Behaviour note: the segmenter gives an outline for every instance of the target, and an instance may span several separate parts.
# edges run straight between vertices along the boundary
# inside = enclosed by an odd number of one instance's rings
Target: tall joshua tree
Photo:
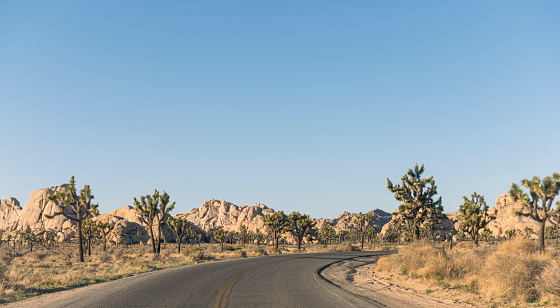
[[[539,223],[539,230],[538,234],[540,250],[544,250],[545,246],[545,225],[548,218],[555,215],[559,212],[560,202],[556,202],[557,208],[552,210],[553,201],[560,190],[560,173],[554,173],[552,177],[548,176],[542,180],[538,177],[533,177],[532,180],[525,179],[521,180],[521,185],[529,190],[529,194],[526,194],[521,187],[511,182],[511,188],[509,192],[510,196],[516,201],[521,201],[523,206],[521,211],[515,213],[525,217],[529,217]]]
[[[64,190],[51,195],[47,196],[47,200],[55,203],[59,210],[51,215],[44,214],[45,218],[50,219],[56,216],[61,215],[77,223],[79,255],[79,261],[84,262],[82,227],[82,221],[90,217],[99,215],[98,204],[91,204],[94,197],[91,193],[90,185],[85,185],[78,196],[75,184],[74,176],[72,176],[69,183]],[[70,209],[74,214],[69,214],[65,212],[65,208]]]
[[[414,229],[414,235],[415,239],[419,239],[421,226],[425,221],[444,218],[442,203],[441,197],[434,201],[434,198],[437,193],[437,188],[433,176],[426,179],[421,177],[425,170],[423,165],[419,168],[416,164],[414,169],[409,169],[407,173],[401,177],[401,184],[394,185],[387,177],[387,187],[391,192],[395,194],[395,199],[403,202],[399,207],[398,214],[406,220],[411,221]]]
[[[361,212],[355,216],[353,222],[352,229],[356,230],[361,239],[361,248],[363,251],[364,241],[366,236],[370,228],[370,224],[373,219],[373,217],[371,213],[362,214],[362,212]]]
[[[479,231],[486,228],[486,227],[492,220],[496,219],[494,216],[488,215],[488,206],[487,206],[483,196],[475,192],[471,195],[471,199],[464,195],[464,202],[459,208],[461,224],[464,232],[468,233],[474,241],[476,246],[478,246],[479,236]]]
[[[159,212],[159,193],[156,189],[153,196],[149,195],[141,196],[139,202],[135,197],[134,200],[135,207],[139,215],[138,216],[139,218],[146,226],[151,239],[153,253],[157,253],[153,228]]]
[[[278,211],[271,214],[264,215],[264,224],[266,225],[272,236],[274,241],[274,249],[277,253],[278,249],[278,239],[282,233],[284,233],[288,225],[288,217],[282,211]]]
[[[175,205],[175,202],[169,205],[170,198],[168,194],[164,191],[164,192],[160,197],[160,202],[159,211],[158,215],[156,215],[158,235],[158,238],[157,253],[160,253],[161,249],[162,227],[162,226],[166,224],[168,222],[164,219],[169,213],[169,212],[173,210]]]
[[[298,212],[292,212],[288,217],[288,231],[292,233],[296,237],[298,248],[298,250],[301,250],[301,245],[302,239],[307,235],[312,233],[312,229],[315,225],[315,221],[314,223],[307,214],[303,214],[303,215]]]

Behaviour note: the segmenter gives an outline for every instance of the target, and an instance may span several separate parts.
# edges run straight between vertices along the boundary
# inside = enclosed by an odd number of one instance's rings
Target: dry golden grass
[[[473,247],[471,242],[462,242],[451,250],[446,246],[442,246],[426,241],[418,241],[401,248],[397,254],[386,256],[380,259],[375,270],[401,274],[436,282],[442,285],[477,293],[490,302],[497,298],[513,298],[521,302],[537,302],[560,305],[560,266],[557,253],[557,248],[552,247],[546,252],[540,252],[537,245],[532,240],[514,239],[493,245],[485,243],[479,247]]]
[[[13,253],[4,246],[0,248],[0,304],[15,301],[42,294],[130,276],[159,269],[215,260],[261,256],[274,253],[273,247],[267,246],[245,245],[225,245],[223,253],[219,245],[204,244],[200,245],[183,245],[180,254],[176,252],[178,247],[174,244],[162,245],[162,251],[159,255],[151,252],[151,247],[142,244],[116,247],[110,246],[105,253],[98,246],[94,247],[91,256],[85,256],[86,262],[77,262],[77,254],[76,243],[64,243],[50,251],[41,247],[33,252],[27,252],[26,248],[22,248],[17,253]],[[284,246],[279,249],[279,253],[325,252],[338,250],[334,246],[314,245],[304,245],[301,252],[294,246]]]

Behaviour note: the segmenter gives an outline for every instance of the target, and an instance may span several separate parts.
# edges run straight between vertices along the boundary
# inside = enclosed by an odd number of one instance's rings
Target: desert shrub
[[[527,300],[537,299],[540,296],[536,286],[536,280],[542,271],[549,262],[548,256],[538,253],[517,253],[513,251],[509,253],[505,253],[501,248],[489,256],[481,272],[480,291],[489,296],[510,297],[516,297],[520,299]]]
[[[94,260],[101,263],[105,263],[110,261],[111,259],[111,255],[107,253],[100,253],[94,257]]]
[[[239,249],[240,249],[242,248],[237,248],[229,245],[225,245],[223,250],[226,251],[235,251]]]
[[[342,243],[337,246],[336,251],[342,251],[340,252],[349,251],[356,251],[360,250],[358,247],[354,246],[349,243]]]
[[[267,255],[267,254],[266,250],[261,247],[258,247],[253,250],[254,254],[258,256],[262,256]]]
[[[195,246],[191,246],[193,247],[188,247],[183,250],[183,254],[186,256],[190,256],[190,255],[198,252],[199,251],[197,247]]]
[[[421,277],[436,281],[457,281],[459,285],[463,283],[463,279],[470,273],[478,269],[482,258],[471,250],[460,250],[447,251],[441,248],[436,247],[433,243],[423,240],[414,242],[407,246],[401,248],[397,254],[388,255],[379,259],[376,270],[381,271],[395,272],[406,275],[410,275],[414,277]],[[474,279],[470,284],[475,285]]]
[[[241,258],[246,258],[247,256],[247,255],[246,251],[241,250],[237,250],[236,253],[236,257]]]
[[[32,262],[35,262],[42,261],[46,256],[47,258],[48,254],[47,252],[39,251],[33,251],[35,252],[31,252],[25,255],[26,259]]]
[[[541,273],[538,280],[539,289],[543,291],[541,292],[553,294],[560,297],[560,261],[557,259],[550,261],[550,265],[545,268]]]
[[[203,251],[201,250],[199,250],[189,255],[188,256],[188,260],[192,262],[198,262],[212,260],[216,259],[211,254],[207,254]]]

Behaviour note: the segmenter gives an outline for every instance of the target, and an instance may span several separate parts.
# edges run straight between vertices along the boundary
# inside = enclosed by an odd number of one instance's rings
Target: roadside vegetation
[[[444,213],[441,197],[437,197],[437,188],[433,176],[423,179],[424,165],[407,170],[396,185],[387,178],[387,188],[401,204],[383,234],[373,226],[373,217],[370,213],[356,215],[345,230],[337,230],[326,221],[319,226],[306,214],[294,212],[288,215],[278,211],[263,217],[265,230],[252,231],[246,226],[240,226],[236,232],[221,228],[205,231],[183,218],[173,218],[170,214],[175,205],[166,192],[134,198],[135,209],[149,236],[149,240],[138,243],[117,243],[109,240],[114,230],[110,223],[97,222],[91,218],[99,214],[97,204],[92,204],[93,195],[89,186],[85,185],[78,196],[73,176],[66,191],[50,196],[49,200],[58,203],[59,211],[46,218],[62,215],[76,222],[76,230],[71,230],[74,236],[69,243],[58,243],[53,233],[48,232],[36,233],[31,229],[8,233],[0,229],[0,304],[15,301],[42,294],[125,277],[160,269],[201,262],[285,253],[367,250],[391,250],[396,248],[399,252],[380,258],[375,271],[419,279],[479,295],[480,303],[496,306],[508,299],[516,300],[520,303],[537,303],[541,305],[560,305],[560,251],[558,226],[546,225],[550,218],[559,220],[558,201],[554,210],[552,204],[560,189],[560,175],[556,173],[543,179],[521,180],[521,186],[511,185],[510,196],[523,204],[523,208],[512,214],[527,217],[539,222],[539,230],[506,230],[500,238],[487,229],[488,224],[497,217],[491,216],[483,196],[474,192],[470,198],[464,196],[456,226],[444,227],[445,223],[451,223]],[[169,226],[176,239],[168,242],[162,232],[164,225]],[[530,239],[533,234],[538,234],[538,241]]]
[[[556,306],[560,305],[560,251],[558,226],[546,226],[549,217],[558,217],[560,202],[556,203],[556,210],[551,206],[560,189],[560,175],[556,173],[543,179],[535,177],[531,180],[520,180],[527,192],[515,184],[511,184],[510,195],[515,201],[521,201],[523,208],[511,214],[528,217],[539,223],[540,228],[536,232],[530,228],[523,230],[505,230],[505,237],[496,237],[485,227],[496,217],[490,216],[483,196],[473,192],[470,199],[464,196],[464,204],[460,206],[459,222],[460,226],[456,233],[443,234],[438,225],[442,216],[441,205],[441,198],[435,200],[436,188],[433,177],[425,179],[420,178],[425,168],[416,166],[401,178],[401,184],[395,185],[388,179],[388,189],[395,194],[396,199],[403,202],[399,208],[393,223],[384,236],[387,241],[405,245],[398,247],[398,253],[380,258],[376,266],[376,271],[391,273],[390,277],[397,275],[420,279],[446,287],[472,292],[479,295],[478,303],[492,306],[543,305]],[[530,239],[533,234],[539,235],[537,240]],[[479,237],[486,241],[479,246]]]

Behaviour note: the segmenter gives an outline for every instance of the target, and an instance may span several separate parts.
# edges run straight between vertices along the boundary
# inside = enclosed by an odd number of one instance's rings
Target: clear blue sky
[[[344,210],[355,212],[378,208],[392,212],[399,204],[385,186],[387,176],[395,182],[416,163],[425,164],[427,176],[434,175],[446,212],[457,210],[463,195],[483,194],[491,206],[499,195],[508,191],[510,182],[537,175],[543,177],[560,171],[558,132],[560,98],[560,1],[545,1],[123,1],[1,1],[0,12],[0,199],[15,197],[25,204],[31,191],[65,183],[74,174],[80,187],[90,183],[102,214],[131,203],[134,197],[165,189],[177,203],[175,213],[186,212],[212,197],[242,205],[263,203],[277,210],[304,212],[314,217],[333,218]]]

